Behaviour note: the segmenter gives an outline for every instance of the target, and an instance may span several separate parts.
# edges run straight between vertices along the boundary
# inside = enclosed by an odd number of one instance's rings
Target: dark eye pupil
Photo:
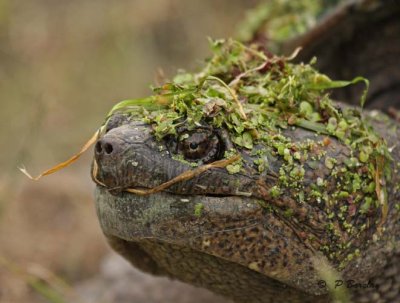
[[[208,163],[214,160],[219,157],[221,152],[220,148],[219,139],[217,135],[211,130],[205,129],[197,129],[192,131],[188,131],[184,133],[181,133],[178,141],[174,141],[178,144],[174,147],[176,148],[176,153],[183,156],[185,160],[199,164],[203,163]]]
[[[198,143],[192,142],[189,144],[190,149],[194,150],[198,148]]]

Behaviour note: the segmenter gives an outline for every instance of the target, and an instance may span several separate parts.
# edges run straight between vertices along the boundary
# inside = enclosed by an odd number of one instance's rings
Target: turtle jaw
[[[244,228],[255,224],[256,219],[249,215],[260,210],[257,199],[237,196],[225,196],[181,195],[161,192],[145,196],[124,192],[116,193],[111,193],[104,187],[97,185],[95,192],[96,211],[104,234],[111,235],[129,241],[136,241],[146,238],[151,238],[172,243],[186,243],[206,235],[222,232],[226,229],[235,226]],[[229,218],[233,219],[230,226],[223,227],[222,223],[229,223]]]
[[[253,197],[231,196],[180,195],[161,192],[145,196],[141,196],[126,192],[112,194],[105,188],[98,185],[95,192],[96,202],[96,209],[102,230],[107,237],[141,245],[143,241],[147,243],[151,242],[155,250],[159,246],[171,245],[202,254],[210,255],[217,259],[225,260],[260,274],[277,282],[286,284],[307,293],[322,294],[327,290],[317,287],[318,275],[313,269],[311,260],[314,255],[273,212],[268,212],[259,204],[259,200]]]

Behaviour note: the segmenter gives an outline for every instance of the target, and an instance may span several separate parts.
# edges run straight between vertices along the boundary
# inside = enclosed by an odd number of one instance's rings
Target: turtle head
[[[194,129],[181,128],[177,135],[157,140],[150,125],[137,121],[131,121],[107,130],[95,145],[95,161],[97,168],[95,179],[98,184],[96,192],[96,206],[102,229],[106,235],[126,241],[140,243],[144,241],[178,246],[203,255],[227,261],[243,269],[243,275],[248,272],[255,272],[257,277],[264,276],[272,281],[310,292],[319,294],[322,290],[317,285],[318,276],[312,267],[311,259],[313,253],[283,220],[277,217],[260,196],[258,188],[261,180],[266,188],[271,187],[277,178],[270,173],[278,163],[272,163],[268,171],[260,172],[254,163],[252,153],[260,147],[255,146],[253,151],[240,151],[241,160],[231,164],[227,167],[212,167],[199,174],[189,176],[185,175],[188,171],[195,172],[200,168],[223,160],[225,153],[232,150],[233,145],[223,129],[216,129],[206,125],[202,125]],[[144,193],[176,178],[180,179],[161,191],[148,194]],[[174,273],[174,277],[185,280],[185,273]],[[162,264],[163,260],[154,260]],[[265,156],[265,161],[272,161]]]
[[[278,202],[273,204],[273,188],[283,161],[268,151],[260,152],[265,146],[254,145],[253,150],[236,149],[235,153],[240,153],[240,161],[214,168],[213,163],[223,163],[234,146],[225,130],[214,128],[205,124],[189,130],[183,125],[175,136],[167,136],[158,141],[151,125],[135,120],[111,124],[97,142],[95,148],[95,158],[96,204],[99,220],[104,233],[115,242],[135,243],[133,250],[143,250],[156,266],[169,275],[187,282],[213,289],[208,283],[216,279],[225,285],[234,285],[225,294],[230,292],[240,284],[224,280],[226,268],[222,271],[218,269],[220,262],[226,262],[228,267],[237,270],[235,279],[239,279],[256,288],[263,284],[263,292],[269,284],[276,291],[287,287],[318,296],[327,291],[318,284],[320,276],[314,265],[315,257],[324,258],[319,252],[321,241],[309,239],[326,238],[325,220],[319,208],[295,206],[291,191],[283,193]],[[179,263],[181,258],[203,260],[195,266],[196,279],[192,279],[194,266],[190,263]],[[174,259],[172,250],[187,251],[191,253],[179,254],[178,260]],[[268,164],[267,170],[260,170],[260,157]],[[136,254],[125,250],[124,255],[131,259]],[[294,132],[293,137],[305,135]],[[184,266],[176,271],[178,264]]]

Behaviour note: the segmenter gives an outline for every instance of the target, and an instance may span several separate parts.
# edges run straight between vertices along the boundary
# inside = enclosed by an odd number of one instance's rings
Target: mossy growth
[[[179,137],[178,128],[183,125],[190,130],[205,124],[218,128],[225,128],[237,149],[252,150],[255,145],[264,145],[282,162],[277,182],[270,190],[270,197],[279,199],[287,188],[294,189],[299,203],[308,202],[313,199],[319,203],[329,196],[331,204],[351,198],[353,202],[362,204],[356,207],[362,213],[367,213],[370,207],[380,208],[381,217],[384,222],[387,215],[387,194],[384,186],[385,180],[390,174],[390,164],[391,157],[386,143],[363,118],[359,109],[351,108],[340,108],[330,99],[328,90],[362,82],[366,83],[366,89],[361,97],[360,104],[362,109],[368,87],[368,81],[360,76],[350,81],[335,81],[317,71],[313,66],[315,58],[308,64],[295,64],[290,62],[292,58],[277,56],[264,51],[258,45],[246,45],[230,39],[210,41],[213,55],[198,73],[188,73],[180,72],[172,81],[153,89],[154,95],[143,99],[122,101],[111,110],[110,115],[118,111],[129,112],[139,116],[146,122],[152,125],[156,138],[161,139],[168,135]],[[310,167],[314,164],[318,168],[321,162],[341,184],[334,193],[324,191],[325,184],[324,180],[317,180],[310,194],[306,196],[303,181],[305,173],[303,164],[306,160]],[[328,156],[321,146],[329,146],[330,138],[336,138],[351,150],[351,155],[346,162],[345,167],[337,167],[336,160]],[[328,211],[328,218],[333,222],[340,222],[341,229],[351,237],[362,231],[353,227],[346,218],[349,211],[347,203],[338,205],[336,214]],[[298,127],[326,136],[322,141],[307,139],[296,143],[284,135],[283,130]],[[260,158],[254,160],[260,174],[269,167],[262,152],[258,152]],[[226,167],[231,174],[241,171],[242,159]],[[226,159],[236,151],[230,151],[225,154]],[[359,168],[363,166],[363,176],[359,177]],[[291,216],[292,212],[286,211],[285,216]],[[317,154],[310,151],[321,150]]]
[[[316,71],[312,66],[315,62],[315,58],[310,64],[294,64],[289,62],[291,58],[281,57],[265,53],[256,46],[246,46],[234,40],[217,40],[210,43],[214,56],[209,59],[205,67],[198,73],[180,73],[170,82],[153,89],[154,95],[146,98],[122,101],[111,110],[110,114],[120,110],[142,116],[146,122],[154,125],[155,136],[160,139],[167,135],[177,135],[176,128],[183,124],[190,128],[195,128],[205,121],[217,127],[224,127],[228,129],[235,144],[247,149],[252,149],[254,143],[266,138],[279,142],[277,146],[280,152],[285,138],[281,136],[279,131],[294,125],[320,133],[335,136],[346,144],[363,145],[361,158],[364,160],[372,153],[371,146],[385,146],[377,141],[381,140],[361,118],[358,111],[349,109],[343,112],[333,105],[326,90],[332,88],[342,87],[361,81],[368,83],[366,79],[358,77],[352,81],[334,81]],[[362,105],[365,99],[365,92],[361,100]],[[384,147],[379,153],[385,155]],[[275,134],[272,139],[270,134]]]

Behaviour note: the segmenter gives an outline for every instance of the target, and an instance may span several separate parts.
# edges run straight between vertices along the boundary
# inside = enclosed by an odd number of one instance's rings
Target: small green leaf
[[[355,84],[360,82],[364,82],[366,87],[365,88],[362,94],[360,102],[361,107],[363,107],[365,103],[366,99],[366,97],[369,87],[369,80],[365,78],[360,76],[353,79],[349,81],[339,80],[332,80],[328,77],[324,75],[318,74],[314,77],[315,78],[313,82],[307,85],[308,90],[309,89],[316,90],[323,90],[335,88],[340,88]]]
[[[313,113],[313,109],[312,105],[308,102],[306,101],[302,101],[300,104],[299,108],[300,114],[302,114],[307,117]]]
[[[253,140],[251,134],[249,132],[245,132],[243,135],[243,146],[248,149],[252,149],[253,147]]]
[[[295,125],[296,125],[302,128],[314,131],[314,132],[322,134],[326,134],[328,135],[329,133],[324,125],[320,123],[310,121],[303,119],[297,119],[295,123]]]
[[[153,110],[158,109],[161,107],[163,107],[162,103],[158,104],[156,103],[157,99],[157,96],[150,96],[145,98],[139,99],[132,99],[124,100],[120,102],[113,106],[107,116],[109,117],[113,114],[118,111],[125,110],[129,108],[136,107],[143,107],[147,109],[148,110]]]

